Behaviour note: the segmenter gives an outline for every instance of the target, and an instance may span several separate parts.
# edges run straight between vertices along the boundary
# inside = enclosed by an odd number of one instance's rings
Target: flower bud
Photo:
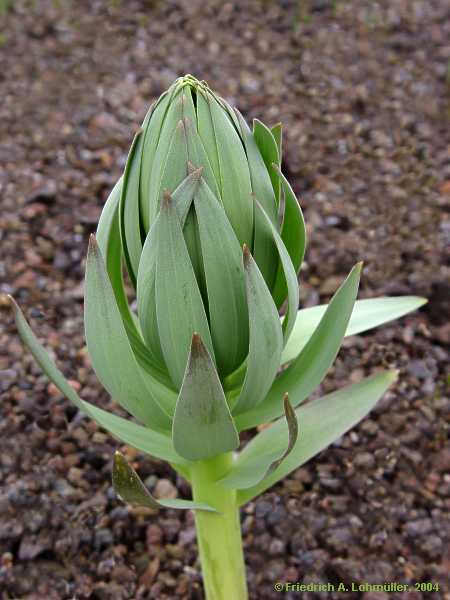
[[[151,360],[160,370],[168,372],[175,387],[179,389],[193,331],[200,331],[222,380],[241,366],[249,353],[249,317],[241,250],[244,243],[250,251],[278,308],[287,296],[285,277],[273,231],[282,236],[280,229],[280,149],[270,129],[258,122],[250,129],[240,113],[211,91],[206,83],[188,75],[177,80],[151,107],[130,151],[124,175],[119,209],[120,235],[122,251],[130,278],[137,291],[138,317],[142,336]],[[287,237],[302,235],[291,228]],[[178,322],[178,331],[173,330],[173,322]],[[170,248],[166,236],[173,236]],[[167,210],[161,210],[166,198]]]

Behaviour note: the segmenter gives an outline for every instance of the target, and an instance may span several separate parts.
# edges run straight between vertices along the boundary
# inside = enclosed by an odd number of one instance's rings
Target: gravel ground
[[[450,522],[449,371],[450,135],[450,8],[446,0],[337,0],[224,2],[189,0],[109,2],[17,1],[0,22],[0,160],[1,222],[0,293],[13,293],[41,338],[84,398],[111,409],[111,402],[94,377],[84,345],[82,318],[82,282],[88,234],[94,230],[103,202],[124,165],[128,146],[149,105],[177,76],[189,72],[203,78],[251,118],[258,117],[271,124],[281,119],[286,126],[284,167],[301,199],[311,239],[302,275],[302,305],[325,302],[357,259],[365,262],[360,298],[386,294],[421,294],[431,299],[421,312],[369,334],[348,339],[321,391],[329,391],[387,365],[400,368],[400,378],[367,420],[328,449],[242,511],[248,577],[252,600],[281,598],[274,590],[275,581],[324,582],[435,582],[441,591],[388,594],[390,599],[450,598]],[[110,484],[111,458],[117,444],[67,403],[22,349],[5,302],[0,295],[0,483],[0,597],[6,599],[202,599],[192,514],[129,509],[117,500]],[[187,486],[162,463],[122,447],[155,495],[188,497]],[[332,598],[386,600],[387,593],[283,593],[283,598]]]

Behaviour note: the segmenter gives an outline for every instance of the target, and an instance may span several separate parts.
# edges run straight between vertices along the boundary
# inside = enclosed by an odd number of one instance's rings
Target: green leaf
[[[120,203],[119,218],[120,232],[127,270],[134,287],[136,287],[136,279],[142,247],[139,212],[139,190],[143,140],[143,132],[141,128],[136,134],[130,149],[124,173]]]
[[[141,367],[154,378],[165,386],[170,388],[172,384],[170,379],[162,364],[153,357],[144,343],[140,332],[136,324],[136,316],[130,309],[124,287],[122,272],[122,249],[120,236],[118,212],[122,177],[113,189],[105,204],[101,214],[96,234],[99,247],[101,251],[127,334],[134,353]],[[176,398],[169,401],[169,405],[174,406]]]
[[[216,359],[221,375],[228,374],[244,360],[248,349],[248,315],[246,299],[244,271],[242,265],[242,250],[221,204],[211,191],[206,182],[202,179],[194,200],[199,229],[201,248],[206,279],[210,326]]]
[[[147,123],[143,125],[144,131],[143,155],[146,159],[141,162],[140,183],[140,214],[144,231],[148,231],[151,223],[150,218],[150,179],[156,150],[169,105],[170,100],[174,92],[174,88],[164,93],[157,102]]]
[[[186,462],[174,450],[171,439],[166,435],[139,425],[119,417],[95,406],[81,399],[69,384],[49,356],[32,331],[15,301],[10,297],[11,304],[14,312],[16,325],[20,336],[24,344],[29,350],[40,367],[47,376],[55,385],[78,409],[85,413],[116,438],[145,453],[160,459],[169,461],[178,465]]]
[[[172,194],[172,199],[175,205],[181,227],[183,228],[194,198],[196,192],[197,192],[203,173],[203,167],[198,168],[192,168],[189,174],[175,190]]]
[[[288,303],[287,314],[283,322],[283,328],[284,344],[288,340],[296,321],[299,301],[299,289],[297,275],[289,255],[283,241],[267,215],[261,205],[257,201],[255,215],[261,215],[261,219],[265,221],[265,226],[269,229],[279,255],[280,263],[281,263],[285,279],[287,283],[288,297]]]
[[[114,295],[101,254],[94,237],[91,236],[86,266],[84,314],[86,341],[94,370],[105,388],[119,404],[149,427],[163,430],[170,427],[170,419],[161,407],[164,396],[164,387],[148,375],[144,377],[133,353]],[[147,384],[152,381],[152,388]]]
[[[279,158],[279,162],[278,164],[281,169],[282,149],[282,123],[280,122],[270,128],[270,130],[275,140],[277,145]]]
[[[115,222],[118,218],[117,212],[122,190],[123,177],[121,176],[115,184],[106,201],[102,210],[97,228],[96,235],[98,244],[104,258],[108,271],[108,267],[114,267],[116,262],[110,259],[116,256],[116,252],[110,252],[109,247],[114,245],[120,247],[120,235],[115,226]]]
[[[245,120],[239,111],[235,108],[235,112],[239,123],[241,136],[243,140],[249,165],[253,193],[258,201],[262,206],[275,227],[278,227],[278,222],[277,205],[275,199],[275,194],[273,189],[270,175],[253,134]]]
[[[279,201],[279,193],[277,194],[280,184],[278,175],[274,168],[274,164],[279,165],[281,160],[276,140],[268,127],[258,119],[253,119],[253,135],[263,159],[270,177],[275,194]]]
[[[183,232],[186,245],[196,278],[202,294],[202,298],[206,299],[206,291],[205,276],[197,221],[194,208],[190,204],[186,215],[182,215],[177,205],[177,212]],[[191,173],[198,173],[200,178],[203,172],[203,167],[196,169],[190,161],[188,163],[188,171]],[[196,188],[192,195],[194,196],[198,188],[199,179]],[[175,200],[176,191],[171,197]]]
[[[239,111],[235,110],[240,128],[241,136],[244,142],[249,167],[254,198],[261,204],[273,227],[278,228],[278,215],[276,199],[268,171],[251,131]],[[273,287],[278,264],[278,256],[277,249],[274,243],[272,234],[260,212],[254,212],[255,221],[253,251],[253,255],[269,288]]]
[[[184,119],[180,119],[175,128],[164,166],[163,174],[161,180],[158,194],[158,198],[161,199],[165,191],[172,193],[176,188],[188,175],[188,154],[186,134]]]
[[[371,299],[357,300],[355,304],[345,335],[346,337],[358,334],[403,316],[419,308],[427,302],[425,298],[410,296],[400,297],[383,297]],[[304,309],[298,311],[296,321],[290,338],[283,351],[281,362],[286,363],[294,359],[302,350],[307,343],[327,309],[327,305],[321,305]]]
[[[298,422],[296,414],[290,402],[288,392],[284,396],[284,409],[288,435],[288,444],[282,455],[270,465],[265,476],[267,477],[275,471],[293,450],[298,438]]]
[[[147,201],[149,205],[149,210],[148,225],[144,219],[145,230],[147,231],[156,218],[159,211],[163,196],[164,188],[161,184],[163,176],[166,172],[166,165],[168,169],[167,176],[170,172],[170,166],[167,164],[169,152],[174,138],[174,133],[183,116],[183,103],[181,94],[179,89],[173,89],[173,95],[170,99],[161,129],[158,141],[153,157],[151,168]],[[179,184],[172,181],[168,187],[169,191],[173,191],[174,186]],[[145,165],[146,160],[142,161]]]
[[[120,498],[125,502],[158,510],[162,508],[202,510],[213,512],[219,512],[213,508],[205,504],[188,500],[174,499],[155,499],[147,489],[137,473],[120,452],[116,451],[114,457],[112,476],[113,487]]]
[[[209,327],[202,299],[183,236],[181,226],[171,197],[167,195],[162,204],[158,222],[158,258],[156,270],[156,308],[158,329],[163,353],[168,370],[177,389],[181,386],[193,332],[198,332],[202,337],[212,356],[214,356]]]
[[[285,392],[289,393],[292,404],[296,406],[307,398],[320,383],[333,363],[342,342],[353,308],[357,294],[362,263],[358,263],[338,290],[331,301],[324,315],[307,344],[291,365],[276,378],[269,392],[263,402],[256,408],[236,419],[239,429],[246,429],[271,420],[282,414],[281,398]]]
[[[220,199],[220,194],[218,184],[209,158],[206,151],[202,140],[197,129],[197,117],[192,97],[191,90],[185,87],[185,101],[183,105],[183,117],[185,128],[186,139],[188,155],[188,159],[194,168],[203,168],[203,176],[214,195]]]
[[[195,211],[193,208],[188,214],[183,228],[182,228],[184,239],[195,275],[205,306],[207,306],[206,281],[205,277],[202,252],[201,248],[198,224]]]
[[[238,239],[240,245],[245,243],[251,247],[253,239],[253,211],[252,190],[249,170],[247,160],[242,142],[231,120],[225,111],[215,99],[209,98],[211,117],[216,139],[220,172],[221,195],[224,208]]]
[[[205,96],[199,90],[196,95],[197,109],[197,122],[198,132],[212,168],[214,176],[219,188],[219,195],[222,196],[222,189],[221,174],[220,170],[216,137],[212,121],[209,103]]]
[[[281,237],[291,258],[296,273],[298,273],[303,261],[306,245],[306,230],[302,212],[296,197],[288,181],[276,165],[274,165],[275,171],[280,180],[284,194],[285,203],[284,210],[284,217],[281,232]],[[287,287],[282,267],[280,264],[272,293],[277,307],[281,306],[287,294]]]
[[[271,128],[271,132],[277,144],[279,160],[278,161],[278,166],[281,170],[282,154],[282,123],[278,123]],[[281,183],[279,180],[274,189],[278,207],[280,205],[281,187]]]
[[[121,177],[117,182],[110,194],[103,208],[99,221],[96,234],[98,245],[102,254],[106,267],[124,323],[128,331],[134,330],[134,335],[139,335],[136,329],[130,309],[124,287],[122,272],[122,250],[119,225],[119,206],[122,190],[122,184],[123,178]]]
[[[291,452],[295,446],[298,436],[298,423],[296,414],[292,406],[289,401],[289,396],[285,393],[284,400],[284,407],[287,430],[287,447],[285,442],[283,447],[272,447],[269,442],[266,447],[256,459],[250,462],[250,470],[244,462],[244,466],[239,462],[240,458],[230,472],[223,478],[218,481],[226,487],[243,489],[254,486],[274,472]]]
[[[165,365],[158,332],[156,312],[156,296],[155,285],[158,239],[158,216],[149,231],[143,249],[137,279],[137,299],[139,320],[146,343],[155,364],[165,369]],[[192,203],[193,197],[198,187],[202,171],[198,169],[185,178],[175,191],[172,196],[181,225],[184,225]]]
[[[193,334],[189,356],[183,381],[177,402],[173,422],[173,441],[174,447],[179,454],[189,460],[201,460],[236,449],[239,445],[239,437],[233,422],[221,384],[213,362],[199,335]]]
[[[260,272],[247,247],[244,245],[243,259],[246,278],[247,301],[249,314],[249,352],[247,360],[247,368],[241,392],[233,409],[233,414],[242,413],[256,406],[263,400],[272,384],[280,364],[280,359],[283,346],[283,336],[277,311],[267,286]]]
[[[253,471],[259,467],[261,457],[270,449],[275,450],[284,446],[286,437],[286,422],[281,419],[254,437],[241,453],[228,477],[222,482],[224,486],[235,487],[242,489],[237,493],[240,506],[251,500],[312,458],[353,427],[369,412],[397,377],[397,371],[387,371],[367,378],[362,381],[304,405],[295,411],[298,420],[301,424],[301,433],[292,451],[278,467],[258,484],[247,489],[247,483],[252,477]]]

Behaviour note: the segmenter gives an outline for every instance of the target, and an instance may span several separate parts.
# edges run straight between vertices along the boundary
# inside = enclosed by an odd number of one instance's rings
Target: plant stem
[[[195,519],[199,551],[206,598],[210,600],[247,600],[248,596],[247,590],[238,505],[236,501],[236,491],[227,489],[214,482],[227,472],[233,461],[233,453],[225,453],[207,460],[195,462],[191,468],[191,480],[194,500],[209,504],[218,510],[221,514],[202,511],[195,511]]]

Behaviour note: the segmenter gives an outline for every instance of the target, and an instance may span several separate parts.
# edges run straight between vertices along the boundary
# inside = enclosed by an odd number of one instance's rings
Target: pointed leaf
[[[276,195],[280,185],[279,178],[274,168],[274,164],[279,165],[281,161],[277,143],[270,129],[258,119],[253,119],[253,132],[254,138],[262,156],[271,180],[274,191]],[[278,194],[278,201],[279,199],[279,192]]]
[[[239,429],[245,429],[271,420],[282,414],[282,408],[280,400],[285,392],[288,392],[292,404],[296,406],[307,398],[320,383],[333,363],[342,342],[353,308],[357,294],[362,263],[358,263],[338,290],[331,301],[322,319],[305,347],[291,365],[278,376],[266,397],[260,406],[236,419]]]
[[[172,136],[171,142],[165,162],[157,199],[161,200],[162,196],[165,191],[172,193],[188,175],[188,153],[185,124],[184,119],[180,119],[176,126]]]
[[[218,184],[220,197],[222,197],[222,190],[221,175],[218,154],[217,141],[212,121],[209,103],[204,94],[198,91],[196,100],[197,102],[197,124],[199,135],[213,171],[215,180]]]
[[[264,219],[265,225],[270,231],[277,249],[285,280],[287,282],[288,298],[288,305],[286,317],[283,321],[283,328],[284,344],[288,340],[296,321],[299,299],[299,289],[297,275],[289,255],[283,241],[261,205],[257,201],[256,206],[255,215],[258,214]]]
[[[189,204],[188,210],[185,216],[181,215],[179,207],[177,205],[177,212],[183,232],[183,234],[193,269],[203,298],[206,298],[206,290],[205,277],[197,221],[194,208]],[[203,167],[196,170],[192,163],[188,160],[188,171],[202,173]],[[175,191],[172,197],[175,202]]]
[[[179,185],[172,194],[172,199],[175,205],[181,227],[183,228],[194,198],[196,192],[197,192],[203,172],[203,167],[197,168],[193,167],[189,174]]]
[[[277,205],[275,199],[275,195],[268,170],[251,130],[243,117],[239,111],[235,108],[235,112],[239,123],[241,136],[243,140],[249,164],[250,173],[253,193],[258,201],[263,207],[275,228],[278,224]]]
[[[183,104],[183,118],[185,129],[186,141],[187,145],[188,159],[194,168],[203,168],[203,176],[214,195],[220,199],[220,194],[218,184],[212,166],[197,128],[197,116],[192,97],[191,89],[187,88],[184,92],[185,100]],[[197,94],[197,99],[201,96]]]
[[[104,260],[106,267],[116,298],[117,303],[126,327],[135,328],[133,320],[124,288],[122,272],[122,251],[119,224],[119,205],[122,192],[122,186],[123,178],[121,177],[117,182],[110,194],[103,208],[99,221],[96,234],[98,244]]]
[[[240,113],[235,110],[246,152],[250,172],[252,188],[254,196],[261,205],[274,227],[278,228],[278,217],[277,204],[269,173],[250,129]],[[278,254],[271,232],[266,226],[261,213],[255,212],[255,221],[253,251],[253,255],[269,288],[273,286],[278,265]]]
[[[123,177],[122,192],[121,194],[119,216],[120,232],[127,270],[134,287],[136,287],[136,279],[142,247],[139,212],[139,188],[143,141],[143,131],[141,128],[136,134],[130,149]]]
[[[246,301],[244,272],[242,265],[242,252],[238,241],[222,206],[212,193],[206,182],[202,179],[194,201],[199,228],[201,248],[205,273],[211,333],[220,374],[228,374],[244,360],[248,347],[248,314]]]
[[[282,123],[280,122],[270,128],[270,130],[276,142],[278,150],[279,160],[279,165],[281,168],[282,150]]]
[[[157,458],[179,464],[186,463],[174,450],[171,439],[165,434],[146,428],[124,419],[97,407],[81,399],[69,384],[49,356],[32,331],[25,319],[22,312],[14,300],[10,298],[15,318],[16,325],[20,336],[24,344],[29,350],[40,367],[47,376],[55,385],[78,409],[85,413],[115,437],[141,451]]]
[[[150,380],[149,374],[144,379],[129,342],[100,251],[94,237],[91,235],[86,268],[84,313],[86,340],[93,367],[99,379],[114,399],[134,416],[150,427],[158,429],[167,429],[170,425],[170,419],[161,407],[162,396],[158,399],[158,391],[164,391],[162,385],[153,379],[153,390],[147,384]]]
[[[206,289],[206,280],[204,271],[203,260],[198,225],[196,214],[193,208],[188,214],[183,229],[183,233],[184,239],[194,273],[203,299],[206,305],[207,300]]]
[[[281,170],[282,154],[282,123],[278,123],[271,128],[271,132],[277,144],[279,160],[278,161],[278,166]],[[278,181],[274,188],[276,198],[278,207],[280,205],[281,187],[281,183],[282,182]]]
[[[122,250],[118,216],[122,177],[113,189],[105,204],[101,214],[97,230],[97,241],[102,254],[115,296],[132,349],[139,363],[147,373],[165,386],[171,386],[171,381],[167,374],[158,362],[153,359],[143,341],[135,322],[136,316],[131,312],[125,291],[122,273]]]
[[[149,205],[148,214],[148,227],[144,219],[145,230],[147,231],[156,218],[161,205],[164,188],[161,184],[162,179],[165,174],[170,176],[170,166],[166,170],[169,151],[174,139],[174,133],[183,116],[183,106],[182,97],[179,89],[175,89],[169,103],[160,132],[158,142],[153,157],[151,168],[147,201]],[[170,185],[164,184],[172,192],[174,188],[180,182],[174,183],[172,181]]]
[[[215,509],[205,504],[188,500],[174,499],[155,499],[147,489],[137,473],[120,452],[116,451],[114,457],[112,476],[113,487],[120,498],[125,502],[158,510],[162,508],[204,510],[204,511],[217,512]]]
[[[166,196],[161,208],[158,221],[158,258],[156,270],[156,308],[158,328],[161,345],[166,364],[173,381],[177,388],[181,386],[192,336],[196,331],[201,335],[211,355],[214,356],[209,327],[202,299],[183,236],[181,226],[171,196]]]
[[[209,354],[199,335],[195,334],[193,336],[185,374],[176,407],[173,422],[173,444],[179,454],[189,460],[202,460],[226,452],[233,450],[239,446],[239,437],[233,422],[217,372]]]
[[[142,151],[145,158],[141,164],[140,181],[140,214],[144,231],[148,231],[150,224],[150,184],[151,172],[153,165],[153,160],[159,140],[162,128],[167,112],[170,100],[175,90],[171,89],[164,93],[158,100],[153,109],[152,113],[145,126],[143,124],[144,134],[143,149]]]
[[[139,320],[145,341],[155,363],[165,368],[165,364],[157,326],[156,305],[156,290],[155,286],[158,240],[159,220],[158,216],[149,231],[144,246],[139,266],[137,282],[137,299]],[[192,172],[177,188],[172,196],[181,225],[183,227],[190,209],[194,194],[198,187],[202,170],[198,169]]]
[[[246,279],[247,300],[249,315],[249,352],[247,360],[247,368],[244,381],[240,395],[233,409],[233,414],[242,413],[256,406],[263,400],[272,384],[280,364],[280,360],[283,343],[283,338],[277,311],[269,291],[261,274],[247,247],[245,245],[243,256]]]
[[[218,102],[212,98],[208,98],[212,121],[217,145],[220,174],[221,195],[224,208],[241,246],[244,242],[251,247],[253,239],[253,211],[252,190],[249,169],[242,142],[232,122]]]
[[[249,501],[302,465],[315,455],[323,450],[364,418],[398,376],[396,371],[387,371],[367,378],[362,381],[306,404],[295,411],[302,428],[302,432],[292,451],[275,471],[255,486],[238,491],[238,502],[242,505]],[[230,487],[246,487],[246,479],[245,472],[249,476],[259,462],[259,457],[269,448],[280,448],[285,444],[286,432],[286,424],[284,420],[279,420],[253,438],[240,455],[228,477]],[[231,485],[233,479],[237,485]],[[226,485],[226,479],[222,484]]]
[[[284,213],[284,217],[281,232],[281,237],[291,258],[296,273],[298,273],[303,261],[306,245],[306,230],[302,212],[296,197],[288,181],[276,165],[274,165],[274,169],[281,182],[285,200]],[[278,271],[273,291],[274,300],[278,307],[283,303],[287,293],[286,283],[283,272],[282,266],[280,264]]]
[[[400,297],[383,297],[356,301],[346,332],[345,337],[356,335],[403,316],[419,308],[427,302],[425,298],[410,296],[402,296]],[[320,305],[298,311],[296,321],[291,336],[282,353],[282,363],[290,362],[298,355],[307,343],[327,309],[327,305]]]
[[[104,205],[101,213],[96,233],[97,242],[105,261],[108,271],[109,263],[109,258],[112,254],[109,250],[109,246],[118,240],[120,243],[120,236],[113,236],[114,227],[114,223],[118,216],[117,212],[122,190],[123,177],[121,176],[115,184]]]

